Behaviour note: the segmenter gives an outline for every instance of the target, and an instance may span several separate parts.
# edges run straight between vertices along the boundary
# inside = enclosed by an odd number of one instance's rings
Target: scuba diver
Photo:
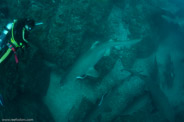
[[[6,60],[9,56],[10,54],[14,53],[15,61],[17,65],[18,63],[18,58],[16,52],[16,50],[21,49],[23,49],[29,46],[28,43],[29,43],[28,38],[29,33],[33,28],[35,25],[35,21],[31,19],[17,19],[19,20],[15,20],[11,23],[8,23],[7,25],[0,36],[0,64]]]

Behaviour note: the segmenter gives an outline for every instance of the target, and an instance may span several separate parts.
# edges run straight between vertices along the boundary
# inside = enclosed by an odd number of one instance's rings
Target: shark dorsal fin
[[[99,41],[95,41],[92,45],[90,49],[94,49],[99,43]]]

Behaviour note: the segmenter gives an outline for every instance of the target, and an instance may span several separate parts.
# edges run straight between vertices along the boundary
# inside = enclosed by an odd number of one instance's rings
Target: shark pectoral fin
[[[86,78],[88,76],[86,75],[80,75],[82,76],[77,76],[76,79],[82,80]]]
[[[111,50],[110,48],[106,50],[104,54],[104,56],[110,56]]]
[[[99,73],[93,68],[95,67],[91,67],[86,74],[88,76],[90,76],[95,78],[99,77]]]

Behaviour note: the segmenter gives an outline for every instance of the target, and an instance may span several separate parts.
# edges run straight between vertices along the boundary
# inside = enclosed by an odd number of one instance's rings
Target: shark
[[[71,68],[66,73],[65,77],[62,81],[61,78],[61,74],[65,74],[62,72],[58,72],[58,67],[48,62],[45,62],[48,66],[53,67],[53,71],[51,72],[50,81],[49,87],[46,96],[44,97],[44,101],[50,110],[56,122],[66,122],[68,121],[68,117],[71,109],[77,105],[79,105],[82,99],[85,97],[92,101],[97,98],[96,97],[93,89],[85,88],[87,87],[80,82],[78,82],[78,80],[85,79],[85,77],[89,75],[94,77],[98,77],[98,73],[95,71],[94,67],[97,62],[103,57],[107,50],[114,46],[125,47],[130,47],[139,42],[139,40],[130,40],[128,41],[117,41],[119,42],[112,41],[108,41],[103,43],[97,42],[94,43],[91,48],[90,48],[80,56]],[[99,104],[100,107],[104,102],[106,98],[106,95],[104,95]],[[58,85],[62,83],[60,82],[64,82],[64,85]]]
[[[86,76],[97,77],[99,76],[98,72],[96,71],[94,67],[97,62],[101,59],[110,48],[115,46],[118,47],[124,47],[129,48],[133,45],[134,45],[140,41],[141,40],[136,40],[118,41],[117,42],[115,41],[111,40],[103,43],[95,42],[91,47],[91,48],[78,58],[78,59],[74,64],[70,71],[69,71],[67,75],[65,75],[65,78],[61,79],[60,83],[63,84],[63,83],[72,82],[77,80],[84,79]]]

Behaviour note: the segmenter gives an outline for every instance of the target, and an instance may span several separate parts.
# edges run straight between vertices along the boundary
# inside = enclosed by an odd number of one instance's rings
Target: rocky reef
[[[182,75],[183,61],[183,34],[183,17],[182,13],[184,9],[180,6],[179,2],[174,3],[168,0],[148,0],[81,0],[28,0],[0,0],[0,31],[2,32],[5,25],[14,19],[25,18],[30,18],[34,19],[36,23],[44,23],[36,26],[29,35],[30,47],[23,50],[17,50],[17,54],[19,61],[18,66],[15,62],[13,54],[2,64],[0,64],[0,100],[4,104],[0,106],[0,119],[19,118],[32,119],[36,122],[57,122],[61,121],[76,122],[88,122],[133,121],[174,121],[174,119],[179,122],[183,119],[183,110],[179,106],[184,104],[184,98],[177,99],[177,93],[182,97],[184,84],[180,81],[184,79]],[[83,63],[90,69],[90,72],[82,70],[83,65],[78,62],[82,60],[82,56],[95,49],[97,53],[91,58],[85,60],[92,63],[95,62],[94,66]],[[133,40],[139,40],[139,42],[130,46],[124,45],[125,46],[116,45],[112,42],[130,42]],[[80,64],[79,71],[72,72],[76,64]],[[76,74],[81,76],[75,77],[75,82],[70,81],[66,82],[61,85],[62,81],[72,80]],[[156,93],[149,85],[152,84],[157,91]],[[95,76],[90,76],[96,72]],[[172,110],[172,112],[167,112],[167,110]],[[103,49],[99,50],[100,45]],[[98,60],[95,58],[100,55]],[[155,76],[159,79],[154,80]],[[165,105],[162,104],[165,100]],[[157,83],[151,84],[155,81]]]

